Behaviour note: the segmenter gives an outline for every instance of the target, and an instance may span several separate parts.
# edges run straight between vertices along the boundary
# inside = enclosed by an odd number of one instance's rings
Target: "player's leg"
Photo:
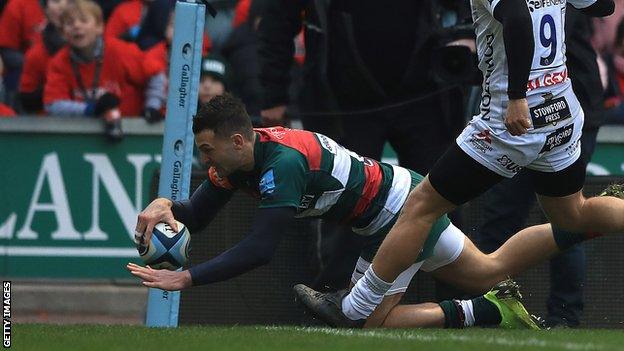
[[[507,280],[500,284],[490,283],[497,277],[505,278],[504,270],[498,266],[471,243],[458,228],[451,224],[441,234],[434,247],[432,256],[426,260],[414,264],[407,270],[401,273],[384,297],[381,303],[367,320],[353,321],[340,313],[345,292],[331,293],[320,293],[301,285],[297,285],[294,290],[301,302],[319,318],[332,326],[351,327],[436,327],[459,328],[476,325],[483,326],[493,326],[498,325],[515,328],[538,328],[519,301],[518,289],[516,284]],[[412,278],[421,265],[429,271],[443,272],[442,276],[449,282],[470,290],[482,292],[494,287],[489,293],[471,300],[455,301],[445,301],[439,304],[397,305]],[[361,257],[357,262],[352,278],[352,283],[369,278],[364,275],[370,263]],[[475,268],[462,271],[465,265],[470,265]],[[461,274],[467,274],[469,279],[460,279]],[[543,237],[549,234],[545,229]]]
[[[585,198],[582,193],[579,191],[571,195],[560,197],[553,197],[538,194],[538,198],[543,209],[549,219],[553,224],[566,229],[572,232],[590,232],[599,235],[613,233],[620,233],[624,232],[624,200],[613,196],[608,196]]]
[[[421,328],[425,327],[442,328],[460,328],[476,326],[485,327],[492,327],[497,326],[508,329],[541,329],[539,321],[528,313],[520,301],[521,298],[518,285],[512,279],[506,279],[496,285],[484,295],[468,300],[447,300],[440,303],[426,303],[415,305],[399,305],[392,309],[384,322],[383,327],[394,328]]]
[[[554,238],[550,224],[544,224],[523,229],[508,240],[496,251],[490,254],[485,254],[478,249],[469,238],[465,237],[463,250],[456,260],[445,265],[425,265],[423,269],[430,272],[437,278],[470,293],[483,293],[499,282],[510,276],[516,275],[537,264],[546,260],[560,250]]]
[[[350,289],[339,291],[332,293],[324,293],[318,292],[302,284],[295,285],[293,289],[297,300],[307,309],[330,326],[339,327],[362,328],[360,327],[372,328],[382,326],[389,312],[399,303],[411,280],[422,264],[422,261],[417,263],[412,264],[409,268],[400,274],[390,288],[389,287],[374,311],[370,315],[368,319],[350,320],[341,313],[342,303],[344,297],[359,280],[366,279],[364,275],[370,265],[370,257],[373,253],[367,253],[367,249],[375,247],[376,240],[372,240],[372,245],[368,245],[362,252],[364,257],[360,257],[357,262],[352,275]]]
[[[400,328],[415,327],[435,327],[458,328],[472,326],[490,326],[499,325],[509,328],[526,328],[535,329],[539,327],[521,304],[517,285],[512,282],[505,282],[506,278],[513,273],[521,271],[545,259],[558,250],[549,225],[534,226],[518,233],[498,251],[489,255],[484,254],[457,228],[451,224],[444,230],[434,248],[433,256],[423,262],[422,269],[433,273],[436,277],[465,291],[479,294],[488,293],[469,300],[454,300],[444,301],[438,304],[398,305],[388,313],[383,326]]]
[[[389,311],[382,327],[387,328],[445,328],[445,314],[439,303],[420,303],[422,304],[408,305],[396,305],[393,309]]]
[[[478,163],[454,144],[442,157],[430,173],[410,194],[397,221],[384,240],[375,257],[371,266],[367,271],[364,279],[359,280],[355,287],[342,303],[342,313],[351,320],[366,319],[381,301],[385,293],[392,285],[397,276],[415,262],[434,223],[444,214],[455,208],[457,204],[461,204],[481,193],[499,181],[502,177]]]
[[[381,303],[375,309],[371,315],[366,320],[364,327],[369,328],[379,327],[383,325],[390,311],[397,306],[414,276],[421,266],[423,262],[419,262],[411,265],[408,269],[402,272],[397,278],[390,289],[386,292]],[[366,245],[362,252],[362,257],[359,258],[354,269],[349,289],[350,291],[358,281],[363,278],[364,274],[370,265],[369,258],[373,256],[379,244],[379,240],[373,239],[369,245]]]
[[[573,164],[560,171],[554,172],[548,172],[529,170],[533,176],[536,192],[542,208],[553,225],[569,231],[581,233],[598,233],[602,234],[624,232],[624,199],[613,196],[604,196],[585,198],[581,192],[585,178],[585,165],[582,159],[578,158]]]
[[[603,234],[624,232],[624,199],[608,196],[585,198],[582,193],[586,172],[585,163],[581,155],[581,142],[584,115],[579,106],[573,113],[578,115],[572,123],[549,134],[541,135],[540,141],[544,144],[537,158],[528,165],[526,170],[533,178],[534,188],[543,209],[552,224],[556,227],[579,233],[598,233]]]

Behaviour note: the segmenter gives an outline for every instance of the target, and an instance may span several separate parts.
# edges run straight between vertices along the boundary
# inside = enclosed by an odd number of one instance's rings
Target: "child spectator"
[[[25,53],[39,35],[45,25],[45,17],[40,0],[12,0],[5,7],[0,18],[0,54],[4,63],[5,68],[4,81],[8,102],[13,104],[13,98],[17,90]]]
[[[49,63],[44,94],[44,102],[47,112],[53,115],[69,116],[74,115],[96,116],[104,119],[106,123],[106,135],[114,141],[122,138],[119,116],[140,116],[145,108],[144,100],[150,100],[150,96],[144,96],[144,92],[162,91],[163,87],[152,87],[157,81],[146,75],[143,69],[143,54],[135,45],[113,38],[103,38],[104,24],[100,7],[91,0],[76,0],[71,2],[61,16],[61,26],[68,45],[59,51]],[[145,89],[146,81],[149,88]]]
[[[226,91],[226,73],[227,73],[225,61],[214,55],[206,57],[202,60],[200,84],[198,95],[200,104],[204,104],[208,102],[216,96],[221,95]]]
[[[45,7],[45,12],[47,19],[47,23],[40,36],[33,45],[26,53],[19,87],[19,95],[20,105],[23,111],[27,113],[39,113],[43,112],[43,88],[45,85],[45,80],[47,68],[50,58],[65,45],[65,42],[60,29],[60,18],[69,0],[47,0]]]

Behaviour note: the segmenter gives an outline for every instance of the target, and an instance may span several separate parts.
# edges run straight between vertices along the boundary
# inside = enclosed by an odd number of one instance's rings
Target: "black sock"
[[[480,296],[471,300],[473,304],[473,313],[475,320],[475,326],[496,326],[500,324],[502,319],[501,314],[497,306],[493,303],[482,296]]]
[[[444,328],[463,328],[464,326],[465,315],[463,309],[457,300],[446,300],[439,303],[439,304],[443,311],[445,316],[445,323]]]

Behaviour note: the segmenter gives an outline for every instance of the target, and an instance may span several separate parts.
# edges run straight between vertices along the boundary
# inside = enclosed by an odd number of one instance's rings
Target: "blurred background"
[[[143,324],[148,291],[124,269],[127,262],[141,263],[132,240],[137,214],[156,196],[168,81],[168,60],[175,16],[172,0],[0,0],[0,161],[0,188],[0,276],[13,282],[13,322]],[[282,125],[324,133],[358,154],[407,167],[424,175],[479,108],[482,94],[468,0],[400,0],[385,2],[362,0],[307,1],[277,0],[209,0],[218,13],[206,20],[198,104],[228,90],[243,100],[256,127]],[[337,289],[347,286],[361,243],[349,229],[317,221],[301,221],[285,235],[275,259],[269,265],[230,281],[182,291],[180,324],[265,324],[306,322],[291,296],[290,287],[302,281],[319,289]],[[568,6],[565,19],[569,76],[585,112],[583,156],[587,163],[586,195],[598,194],[606,185],[624,179],[624,30],[622,0],[616,0],[616,13],[608,18],[590,19]],[[624,322],[622,238],[612,235],[576,247],[519,277],[529,309],[546,317],[551,326],[620,328]],[[451,214],[453,220],[483,251],[491,252],[521,227],[546,222],[523,172]],[[238,193],[206,231],[193,234],[191,264],[207,260],[238,242],[249,229],[256,202]],[[463,294],[419,272],[406,296],[409,302],[434,301]],[[192,181],[193,190],[205,177],[205,169],[195,160]]]

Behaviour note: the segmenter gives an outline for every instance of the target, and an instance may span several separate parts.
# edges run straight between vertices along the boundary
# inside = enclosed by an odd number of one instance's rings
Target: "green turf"
[[[175,329],[153,329],[135,326],[90,326],[78,325],[70,326],[14,324],[12,332],[12,350],[123,350],[142,351],[165,350],[304,350],[343,350],[347,351],[364,350],[441,350],[445,351],[528,350],[568,350],[577,351],[624,350],[624,332],[611,330],[585,330],[529,331],[511,331],[492,329],[446,330],[343,330],[319,328],[248,326],[224,327],[183,327]]]

